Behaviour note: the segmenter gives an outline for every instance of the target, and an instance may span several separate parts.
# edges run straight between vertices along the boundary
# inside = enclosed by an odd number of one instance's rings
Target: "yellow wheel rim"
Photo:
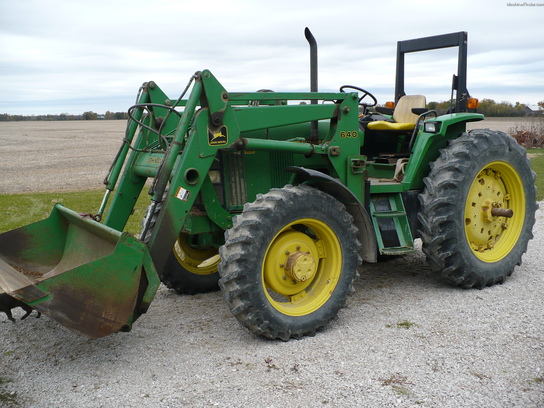
[[[331,296],[340,278],[342,267],[342,251],[336,235],[328,225],[321,221],[307,218],[298,220],[287,225],[273,238],[268,247],[264,259],[262,269],[262,283],[264,291],[268,300],[273,307],[282,313],[291,316],[301,316],[309,314],[317,310],[326,303]]]
[[[202,275],[207,275],[212,274],[218,271],[218,265],[220,261],[217,248],[210,247],[212,248],[202,249],[193,247],[190,243],[191,236],[181,233],[174,246],[173,251],[177,260],[182,267],[193,274]],[[203,264],[203,262],[211,259],[211,262],[207,262]]]
[[[518,241],[524,224],[526,200],[522,181],[517,171],[509,163],[497,161],[489,164],[480,171],[474,180],[469,191],[465,207],[465,228],[467,240],[474,255],[482,261],[491,263],[499,261],[508,255]]]

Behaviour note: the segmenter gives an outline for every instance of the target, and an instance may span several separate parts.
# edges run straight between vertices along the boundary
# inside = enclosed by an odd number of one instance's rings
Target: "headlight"
[[[425,122],[424,125],[424,132],[429,133],[437,133],[440,131],[440,127],[441,123],[439,122]]]

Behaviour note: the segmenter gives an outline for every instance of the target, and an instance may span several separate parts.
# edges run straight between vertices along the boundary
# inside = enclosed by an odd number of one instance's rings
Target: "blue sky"
[[[303,29],[309,26],[319,45],[319,90],[336,91],[343,84],[357,85],[375,94],[380,104],[393,99],[396,41],[459,31],[469,32],[468,87],[473,97],[535,105],[544,98],[544,0],[531,2],[499,1],[470,1],[440,2],[424,0],[340,1],[273,0],[199,1],[173,0],[149,1],[0,0],[0,83],[3,89],[0,105],[0,113],[31,114],[125,111],[132,105],[139,87],[145,81],[153,80],[172,98],[177,98],[192,74],[197,70],[210,69],[229,91],[254,91],[265,88],[280,91],[304,91],[309,89],[309,52]],[[428,101],[449,100],[452,73],[456,71],[456,49],[448,49],[407,55],[407,92],[425,94]]]

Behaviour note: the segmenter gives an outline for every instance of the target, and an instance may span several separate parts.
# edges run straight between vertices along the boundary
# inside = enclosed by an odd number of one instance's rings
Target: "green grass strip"
[[[47,218],[56,203],[60,203],[76,212],[96,213],[101,203],[104,191],[100,190],[91,190],[93,191],[73,192],[45,193],[17,194],[0,195],[0,233]],[[544,149],[528,149],[532,169],[536,172],[537,200],[540,201],[544,199]],[[144,189],[136,205],[134,213],[129,219],[126,230],[134,234],[140,233],[141,223],[144,216],[146,207],[150,204],[149,197]]]
[[[536,183],[537,189],[537,201],[540,201],[544,199],[544,149],[540,148],[541,149],[527,149],[530,159],[531,163],[531,167],[537,175]]]
[[[102,190],[90,190],[92,191],[72,192],[46,193],[16,194],[0,195],[0,232],[4,232],[47,218],[55,204],[59,203],[72,210],[78,212],[96,214],[100,206],[104,193]],[[135,234],[139,233],[141,228],[141,222],[145,214],[145,210],[150,201],[146,192],[143,192],[138,201],[135,208],[134,214],[130,217],[125,230]]]

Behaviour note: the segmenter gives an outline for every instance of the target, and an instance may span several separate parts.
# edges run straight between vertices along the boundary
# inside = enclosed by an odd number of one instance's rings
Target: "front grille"
[[[224,173],[226,188],[226,196],[227,200],[226,203],[228,207],[240,206],[247,202],[247,190],[245,181],[244,160],[243,152],[223,152],[224,169],[225,169]]]

